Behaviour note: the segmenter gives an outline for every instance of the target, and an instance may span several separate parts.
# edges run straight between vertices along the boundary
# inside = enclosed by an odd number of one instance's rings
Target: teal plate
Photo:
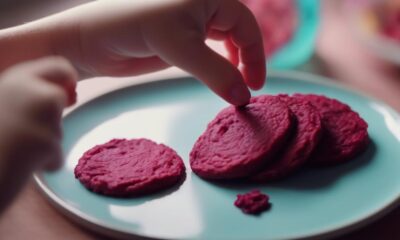
[[[100,96],[69,113],[64,120],[64,146],[66,163],[58,172],[37,174],[35,179],[46,196],[64,213],[80,223],[97,231],[116,237],[132,238],[191,239],[280,239],[320,238],[332,237],[365,225],[397,206],[400,198],[400,132],[399,115],[389,107],[382,103],[330,83],[328,79],[302,73],[275,73],[269,75],[267,86],[256,94],[296,93],[316,93],[340,99],[358,112],[368,123],[372,143],[366,153],[349,163],[322,169],[306,169],[283,181],[262,186],[214,183],[204,181],[191,172],[188,160],[189,153],[198,136],[204,131],[208,122],[227,104],[193,78],[183,78],[152,82],[128,87]],[[73,170],[83,152],[97,144],[103,143],[112,138],[141,138],[149,138],[168,145],[177,151],[184,160],[187,168],[187,178],[181,186],[150,196],[134,199],[116,199],[95,194],[85,189],[74,177]],[[257,187],[270,196],[273,208],[259,216],[245,215],[233,205],[237,194],[246,192]]]

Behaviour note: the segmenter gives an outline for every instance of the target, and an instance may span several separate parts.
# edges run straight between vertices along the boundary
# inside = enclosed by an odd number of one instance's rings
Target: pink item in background
[[[298,22],[298,14],[295,1],[291,0],[241,0],[253,13],[257,20],[263,35],[264,49],[267,58],[272,56],[275,52],[284,46],[292,37],[296,29]]]

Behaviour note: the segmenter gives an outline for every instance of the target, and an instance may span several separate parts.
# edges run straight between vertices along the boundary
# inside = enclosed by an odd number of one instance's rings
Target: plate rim
[[[153,237],[146,237],[126,230],[118,227],[114,227],[83,212],[73,207],[54,193],[49,187],[43,177],[42,173],[36,171],[33,175],[35,184],[47,201],[61,213],[65,216],[83,226],[95,232],[121,239],[130,239],[134,237],[138,239],[160,239]],[[377,220],[390,212],[400,205],[400,192],[397,197],[379,209],[371,212],[362,218],[339,225],[311,233],[293,237],[289,239],[323,239],[336,237],[361,228]],[[387,104],[358,90],[340,83],[334,82],[335,79],[315,74],[297,71],[269,71],[267,78],[267,85],[269,77],[278,78],[284,78],[292,80],[297,80],[305,82],[309,82],[338,89],[364,97],[380,104],[387,108],[400,118],[400,114],[393,108]],[[87,101],[83,102],[67,113],[62,117],[64,118],[82,106],[104,95],[112,93],[128,87],[154,83],[156,82],[181,79],[190,77],[194,78],[188,74],[187,76],[172,77],[165,79],[162,78],[153,80],[136,82],[116,88],[94,96]]]

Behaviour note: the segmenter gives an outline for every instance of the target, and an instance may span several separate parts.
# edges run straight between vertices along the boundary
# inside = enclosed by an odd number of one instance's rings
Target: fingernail
[[[244,86],[244,84],[238,84],[234,86],[231,91],[231,103],[236,106],[243,106],[248,104],[250,99],[250,93],[247,87]]]

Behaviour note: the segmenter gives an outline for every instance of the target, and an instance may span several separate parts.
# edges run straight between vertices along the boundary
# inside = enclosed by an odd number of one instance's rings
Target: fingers
[[[3,89],[9,89],[9,106],[15,106],[14,111],[19,111],[18,114],[24,115],[24,118],[39,124],[47,123],[55,131],[60,135],[60,130],[54,127],[60,122],[63,109],[67,106],[69,101],[66,90],[63,86],[72,86],[66,81],[70,78],[57,75],[57,68],[62,75],[63,73],[63,65],[56,65],[53,73],[48,62],[44,62],[40,60],[37,62],[33,61],[20,64],[6,71],[3,75],[1,82]]]
[[[77,72],[69,62],[65,58],[59,57],[48,57],[40,59],[26,62],[18,65],[11,70],[31,77],[26,79],[26,84],[32,84],[28,81],[32,80],[32,75],[37,79],[41,79],[50,83],[62,89],[66,93],[68,101],[67,102],[67,106],[71,105],[76,102],[76,87],[78,76]],[[47,86],[47,88],[52,88],[51,86]]]
[[[37,126],[26,124],[24,131],[20,136],[24,141],[24,143],[20,143],[24,148],[30,156],[34,169],[44,169],[48,171],[53,171],[57,169],[62,166],[63,160],[63,155],[61,145],[61,138],[56,137],[44,126]],[[21,156],[21,158],[26,158],[26,156]]]
[[[165,62],[158,57],[147,57],[145,58],[134,58],[128,59],[115,63],[111,66],[103,68],[100,73],[106,75],[118,77],[130,76],[144,74],[161,70],[171,66]]]
[[[216,0],[207,0],[211,9],[210,12],[213,13],[211,22],[208,26],[214,30],[225,32],[230,36],[233,43],[239,50],[240,60],[243,65],[241,71],[248,86],[253,89],[258,89],[262,87],[264,83],[266,74],[266,65],[263,46],[262,36],[255,18],[247,7],[238,1],[224,0],[214,1]]]
[[[255,19],[249,10],[242,4],[235,0],[198,0],[196,1],[183,1],[181,6],[170,11],[167,17],[162,14],[158,16],[162,21],[153,19],[142,22],[141,32],[148,48],[168,64],[177,66],[192,74],[203,82],[217,94],[233,105],[244,105],[248,103],[250,96],[247,86],[253,89],[260,89],[265,82],[266,68],[261,34]],[[207,47],[204,41],[207,33],[217,39],[226,34],[226,40],[233,41],[226,43],[230,53],[229,57],[230,62]],[[241,70],[236,67],[239,57],[242,65]]]
[[[227,33],[223,32],[213,29],[208,29],[207,37],[211,39],[224,41],[224,44],[226,49],[228,53],[228,58],[231,63],[236,67],[238,67],[240,59],[239,58],[239,51],[235,44],[232,41]]]
[[[157,52],[162,59],[168,63],[179,67],[192,74],[203,82],[212,90],[228,102],[234,105],[244,105],[248,103],[250,96],[249,91],[244,83],[242,76],[239,70],[224,58],[210,49],[204,42],[202,35],[197,31],[190,34],[183,32],[177,32],[169,37],[170,41],[164,41],[157,35],[161,32],[149,32],[148,39],[152,39],[149,44],[153,51]]]
[[[58,86],[63,88],[66,92],[68,96],[68,103],[67,101],[68,106],[74,104],[76,101],[77,96],[76,95],[76,88],[78,76],[77,71],[73,67],[70,62],[68,62],[65,58],[57,57],[49,57],[42,59],[38,60],[32,63],[32,71],[36,74],[41,78],[47,81],[55,84]]]
[[[248,102],[250,97],[250,93],[243,81],[243,79],[237,68],[224,58],[212,50],[203,43],[198,42],[197,45],[194,41],[192,48],[197,48],[195,55],[196,60],[189,61],[182,67],[187,69],[204,82],[207,86],[224,99],[234,105],[239,106],[246,105]]]
[[[67,98],[64,90],[56,85],[47,83],[40,79],[36,79],[32,80],[32,85],[36,85],[30,88],[30,96],[26,98],[29,99],[30,103],[26,105],[30,108],[25,111],[29,115],[26,117],[35,121],[39,124],[47,124],[47,127],[51,129],[55,133],[57,137],[61,137],[61,126],[60,126],[62,115],[63,110],[67,105]]]
[[[68,98],[68,106],[74,104],[76,101],[77,96],[76,95],[76,88],[78,76],[77,71],[73,67],[70,62],[63,58],[57,57],[49,57],[51,58],[46,58],[35,62],[36,72],[39,76],[45,80],[55,84],[63,88],[67,92]]]
[[[40,121],[26,121],[25,137],[25,141],[30,145],[30,148],[26,147],[25,149],[29,151],[30,155],[36,163],[36,168],[44,169],[51,171],[55,170],[61,167],[63,161],[63,157],[61,145],[62,136],[61,117],[62,111],[59,111],[59,109],[53,107],[53,111],[44,107],[39,110],[43,113],[40,115],[45,117]]]
[[[226,48],[228,52],[228,58],[233,65],[237,67],[238,66],[240,61],[239,56],[239,50],[235,45],[229,37],[228,39],[226,39],[224,43]],[[245,78],[246,80],[246,75]]]
[[[212,90],[228,102],[238,106],[247,104],[250,97],[250,93],[245,83],[239,70],[227,60],[209,48],[204,42],[204,32],[196,27],[174,32],[172,35],[169,28],[176,23],[170,22],[157,23],[157,26],[143,26],[143,34],[148,46],[152,51],[157,53],[160,58],[170,65],[174,65],[190,73],[207,85]],[[161,26],[158,24],[166,24]],[[168,42],[164,40],[168,38]]]
[[[49,151],[47,152],[47,156],[45,159],[43,168],[48,171],[54,171],[58,169],[62,166],[63,162],[63,153],[60,140],[57,140],[53,139],[51,144],[49,146],[51,147],[51,151]]]
[[[43,169],[48,171],[52,171],[56,170],[62,166],[63,160],[63,155],[61,145],[61,138],[56,137],[43,126],[41,127],[36,126],[36,127],[31,126],[27,131],[26,135],[31,134],[24,139],[31,139],[29,146],[25,147],[31,153],[31,157],[36,158],[34,161],[37,165],[32,167],[36,168]]]

